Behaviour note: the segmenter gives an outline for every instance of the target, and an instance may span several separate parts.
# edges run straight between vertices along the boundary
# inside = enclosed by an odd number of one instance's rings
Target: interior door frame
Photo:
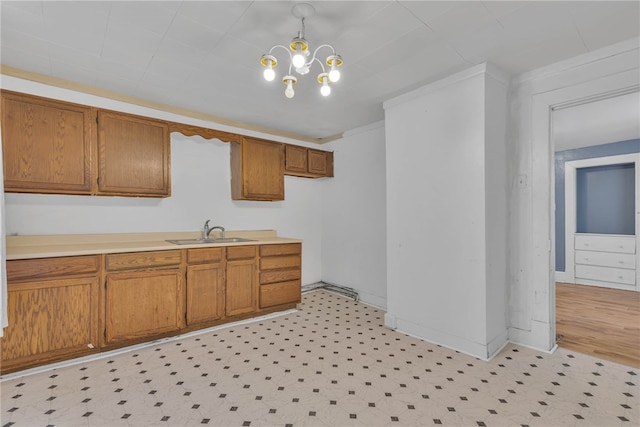
[[[637,91],[640,87],[638,82],[637,69],[633,69],[592,80],[537,94],[532,97],[532,157],[531,182],[533,201],[531,209],[532,217],[532,281],[531,285],[532,303],[531,335],[536,347],[553,350],[556,345],[555,310],[555,221],[554,160],[555,146],[553,136],[553,111]]]
[[[577,169],[586,167],[616,165],[633,163],[635,172],[635,226],[636,248],[636,265],[640,267],[640,253],[637,249],[638,230],[640,229],[640,173],[639,169],[640,165],[640,153],[626,154],[584,159],[565,162],[565,261],[565,270],[562,280],[571,283],[576,283],[575,274],[575,263],[571,261],[574,259],[575,253],[573,242],[576,233],[577,201],[577,190],[576,177]],[[636,266],[636,291],[638,290],[639,280],[639,270]],[[619,287],[622,289],[628,289],[628,287]],[[611,288],[617,288],[612,285]]]

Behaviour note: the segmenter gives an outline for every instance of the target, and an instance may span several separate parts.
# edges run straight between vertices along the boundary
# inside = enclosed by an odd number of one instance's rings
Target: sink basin
[[[222,238],[206,239],[200,238],[188,239],[170,240],[166,240],[167,242],[179,245],[207,244],[224,243],[247,242],[255,241],[255,240],[233,237],[228,238]]]

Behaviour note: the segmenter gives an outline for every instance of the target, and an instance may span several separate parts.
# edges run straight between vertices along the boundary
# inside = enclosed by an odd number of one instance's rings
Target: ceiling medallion
[[[307,3],[298,3],[293,6],[291,12],[294,17],[301,20],[301,29],[296,37],[294,37],[288,47],[281,45],[274,45],[267,54],[262,55],[261,63],[265,68],[263,74],[266,81],[273,81],[276,75],[275,70],[278,62],[272,52],[277,48],[285,49],[289,56],[289,65],[288,74],[284,76],[282,82],[286,85],[285,94],[287,98],[293,98],[295,93],[293,87],[297,82],[297,78],[293,75],[292,70],[301,76],[308,74],[315,61],[320,65],[322,72],[317,76],[317,80],[320,85],[320,91],[323,96],[328,96],[331,92],[330,83],[336,83],[340,78],[340,73],[338,69],[343,63],[341,56],[336,53],[334,48],[328,44],[323,44],[317,47],[311,56],[308,42],[305,38],[305,19],[315,15],[315,8]],[[331,50],[331,54],[327,57],[325,62],[328,68],[328,72],[322,61],[315,56],[321,48],[327,48]]]

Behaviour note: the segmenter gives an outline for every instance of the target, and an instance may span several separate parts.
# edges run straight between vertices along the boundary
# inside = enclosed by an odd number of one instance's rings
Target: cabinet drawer
[[[36,279],[76,275],[88,275],[97,273],[99,266],[99,256],[75,256],[73,257],[47,258],[39,259],[17,260],[11,260],[6,262],[7,278],[9,282],[38,278]]]
[[[227,260],[243,259],[254,258],[257,253],[257,246],[231,246],[227,248]]]
[[[577,234],[575,236],[575,250],[582,250],[606,252],[624,253],[635,254],[636,252],[635,236],[603,235]]]
[[[273,256],[295,254],[301,254],[301,243],[287,243],[289,244],[260,245],[260,255],[264,257],[267,256]]]
[[[219,247],[217,248],[210,248],[188,249],[187,252],[187,264],[198,264],[218,262],[222,260],[224,256],[224,248]]]
[[[266,284],[299,279],[301,278],[301,272],[299,268],[297,269],[271,270],[265,271],[260,271],[260,284]]]
[[[598,252],[577,250],[575,253],[575,260],[576,264],[580,264],[609,267],[631,269],[636,269],[636,254],[627,254],[607,252]]]
[[[299,280],[294,280],[285,282],[267,285],[260,285],[260,307],[263,308],[275,306],[283,304],[300,302],[301,298],[301,284]]]
[[[301,259],[300,255],[289,255],[287,256],[271,257],[267,257],[261,258],[260,263],[261,270],[268,270],[299,267],[301,266]]]
[[[635,285],[635,281],[636,271],[631,269],[624,269],[604,267],[584,265],[576,265],[575,274],[576,278],[588,279],[607,282]]]
[[[144,269],[154,267],[162,267],[179,265],[181,261],[181,250],[169,250],[167,251],[161,251],[143,252],[116,254],[111,254],[106,256],[106,270],[113,271],[139,269]]]

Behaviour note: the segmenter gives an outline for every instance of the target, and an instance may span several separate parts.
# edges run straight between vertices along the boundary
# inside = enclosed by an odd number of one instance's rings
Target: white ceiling
[[[485,61],[491,61],[512,76],[612,44],[640,36],[640,1],[312,1],[317,13],[306,21],[306,36],[312,49],[323,43],[331,43],[343,57],[342,79],[334,84],[331,96],[321,98],[316,80],[319,68],[299,78],[294,99],[287,99],[278,78],[269,84],[263,78],[259,59],[273,44],[288,44],[300,28],[300,23],[291,13],[292,1],[1,1],[1,64],[12,68],[120,94],[243,123],[321,139],[383,119],[382,101]],[[280,79],[283,75],[284,59],[278,51]]]

